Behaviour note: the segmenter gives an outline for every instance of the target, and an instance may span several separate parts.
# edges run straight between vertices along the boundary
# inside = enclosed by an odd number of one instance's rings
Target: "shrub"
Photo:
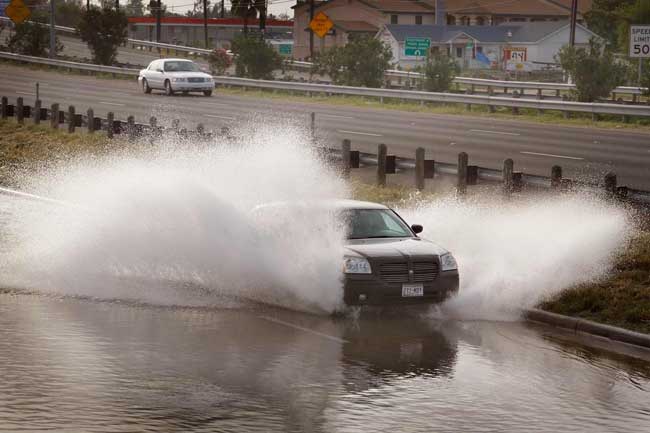
[[[128,20],[125,14],[122,10],[111,9],[109,5],[102,8],[92,7],[84,13],[77,27],[77,32],[83,41],[87,42],[88,46],[92,52],[94,62],[98,64],[109,65],[115,63],[117,54],[117,48],[121,45],[126,42],[128,36],[127,32]]]
[[[21,24],[15,26],[15,30],[7,42],[7,47],[9,51],[27,55],[42,57],[46,56],[49,52],[50,35],[48,27],[30,21],[26,21]],[[58,54],[63,48],[63,46],[56,37],[55,49]]]
[[[452,83],[458,72],[458,66],[454,59],[446,55],[440,53],[436,53],[428,56],[427,60],[424,66],[423,71],[425,77],[423,86],[425,90],[433,92],[446,92],[450,90]]]
[[[257,79],[270,79],[274,70],[280,68],[282,61],[281,57],[274,48],[261,38],[242,34],[234,38],[232,45],[235,55],[236,75],[243,77],[247,77]]]
[[[218,75],[223,75],[226,70],[232,65],[232,60],[230,55],[223,49],[215,49],[209,54],[208,60],[212,70],[212,72]]]

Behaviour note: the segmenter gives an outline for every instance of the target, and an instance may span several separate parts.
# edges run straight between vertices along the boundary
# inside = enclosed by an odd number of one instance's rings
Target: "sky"
[[[269,12],[276,15],[285,12],[291,17],[293,16],[293,12],[290,8],[296,3],[296,0],[269,0]],[[182,13],[187,10],[191,10],[193,7],[194,0],[163,0],[163,3],[167,4],[170,11],[174,5],[173,11]],[[226,0],[226,7],[230,8],[230,1]],[[211,0],[214,2],[219,0]]]

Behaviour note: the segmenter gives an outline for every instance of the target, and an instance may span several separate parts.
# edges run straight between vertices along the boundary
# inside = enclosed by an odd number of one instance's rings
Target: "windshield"
[[[391,210],[387,209],[356,209],[343,211],[343,216],[348,225],[348,239],[389,238],[412,237],[412,233],[405,223]]]
[[[168,61],[164,63],[164,68],[165,72],[198,72],[199,70],[198,66],[194,63],[189,61]]]

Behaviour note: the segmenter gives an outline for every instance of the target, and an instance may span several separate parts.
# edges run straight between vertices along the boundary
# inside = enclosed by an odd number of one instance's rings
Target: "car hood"
[[[164,74],[167,76],[178,78],[186,78],[195,77],[208,78],[212,78],[211,75],[201,72],[183,72],[180,71],[176,72],[165,72]]]
[[[449,252],[441,247],[429,241],[415,238],[397,238],[395,239],[370,239],[348,240],[345,246],[348,250],[367,258],[406,258],[416,255],[441,255]]]

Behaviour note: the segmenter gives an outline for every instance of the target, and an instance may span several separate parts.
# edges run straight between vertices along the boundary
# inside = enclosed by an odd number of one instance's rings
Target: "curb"
[[[524,310],[524,318],[529,321],[542,323],[563,328],[572,330],[576,333],[580,332],[600,336],[612,340],[650,349],[650,335],[632,331],[617,327],[598,323],[589,320],[566,316],[537,309],[531,309],[529,310]]]

